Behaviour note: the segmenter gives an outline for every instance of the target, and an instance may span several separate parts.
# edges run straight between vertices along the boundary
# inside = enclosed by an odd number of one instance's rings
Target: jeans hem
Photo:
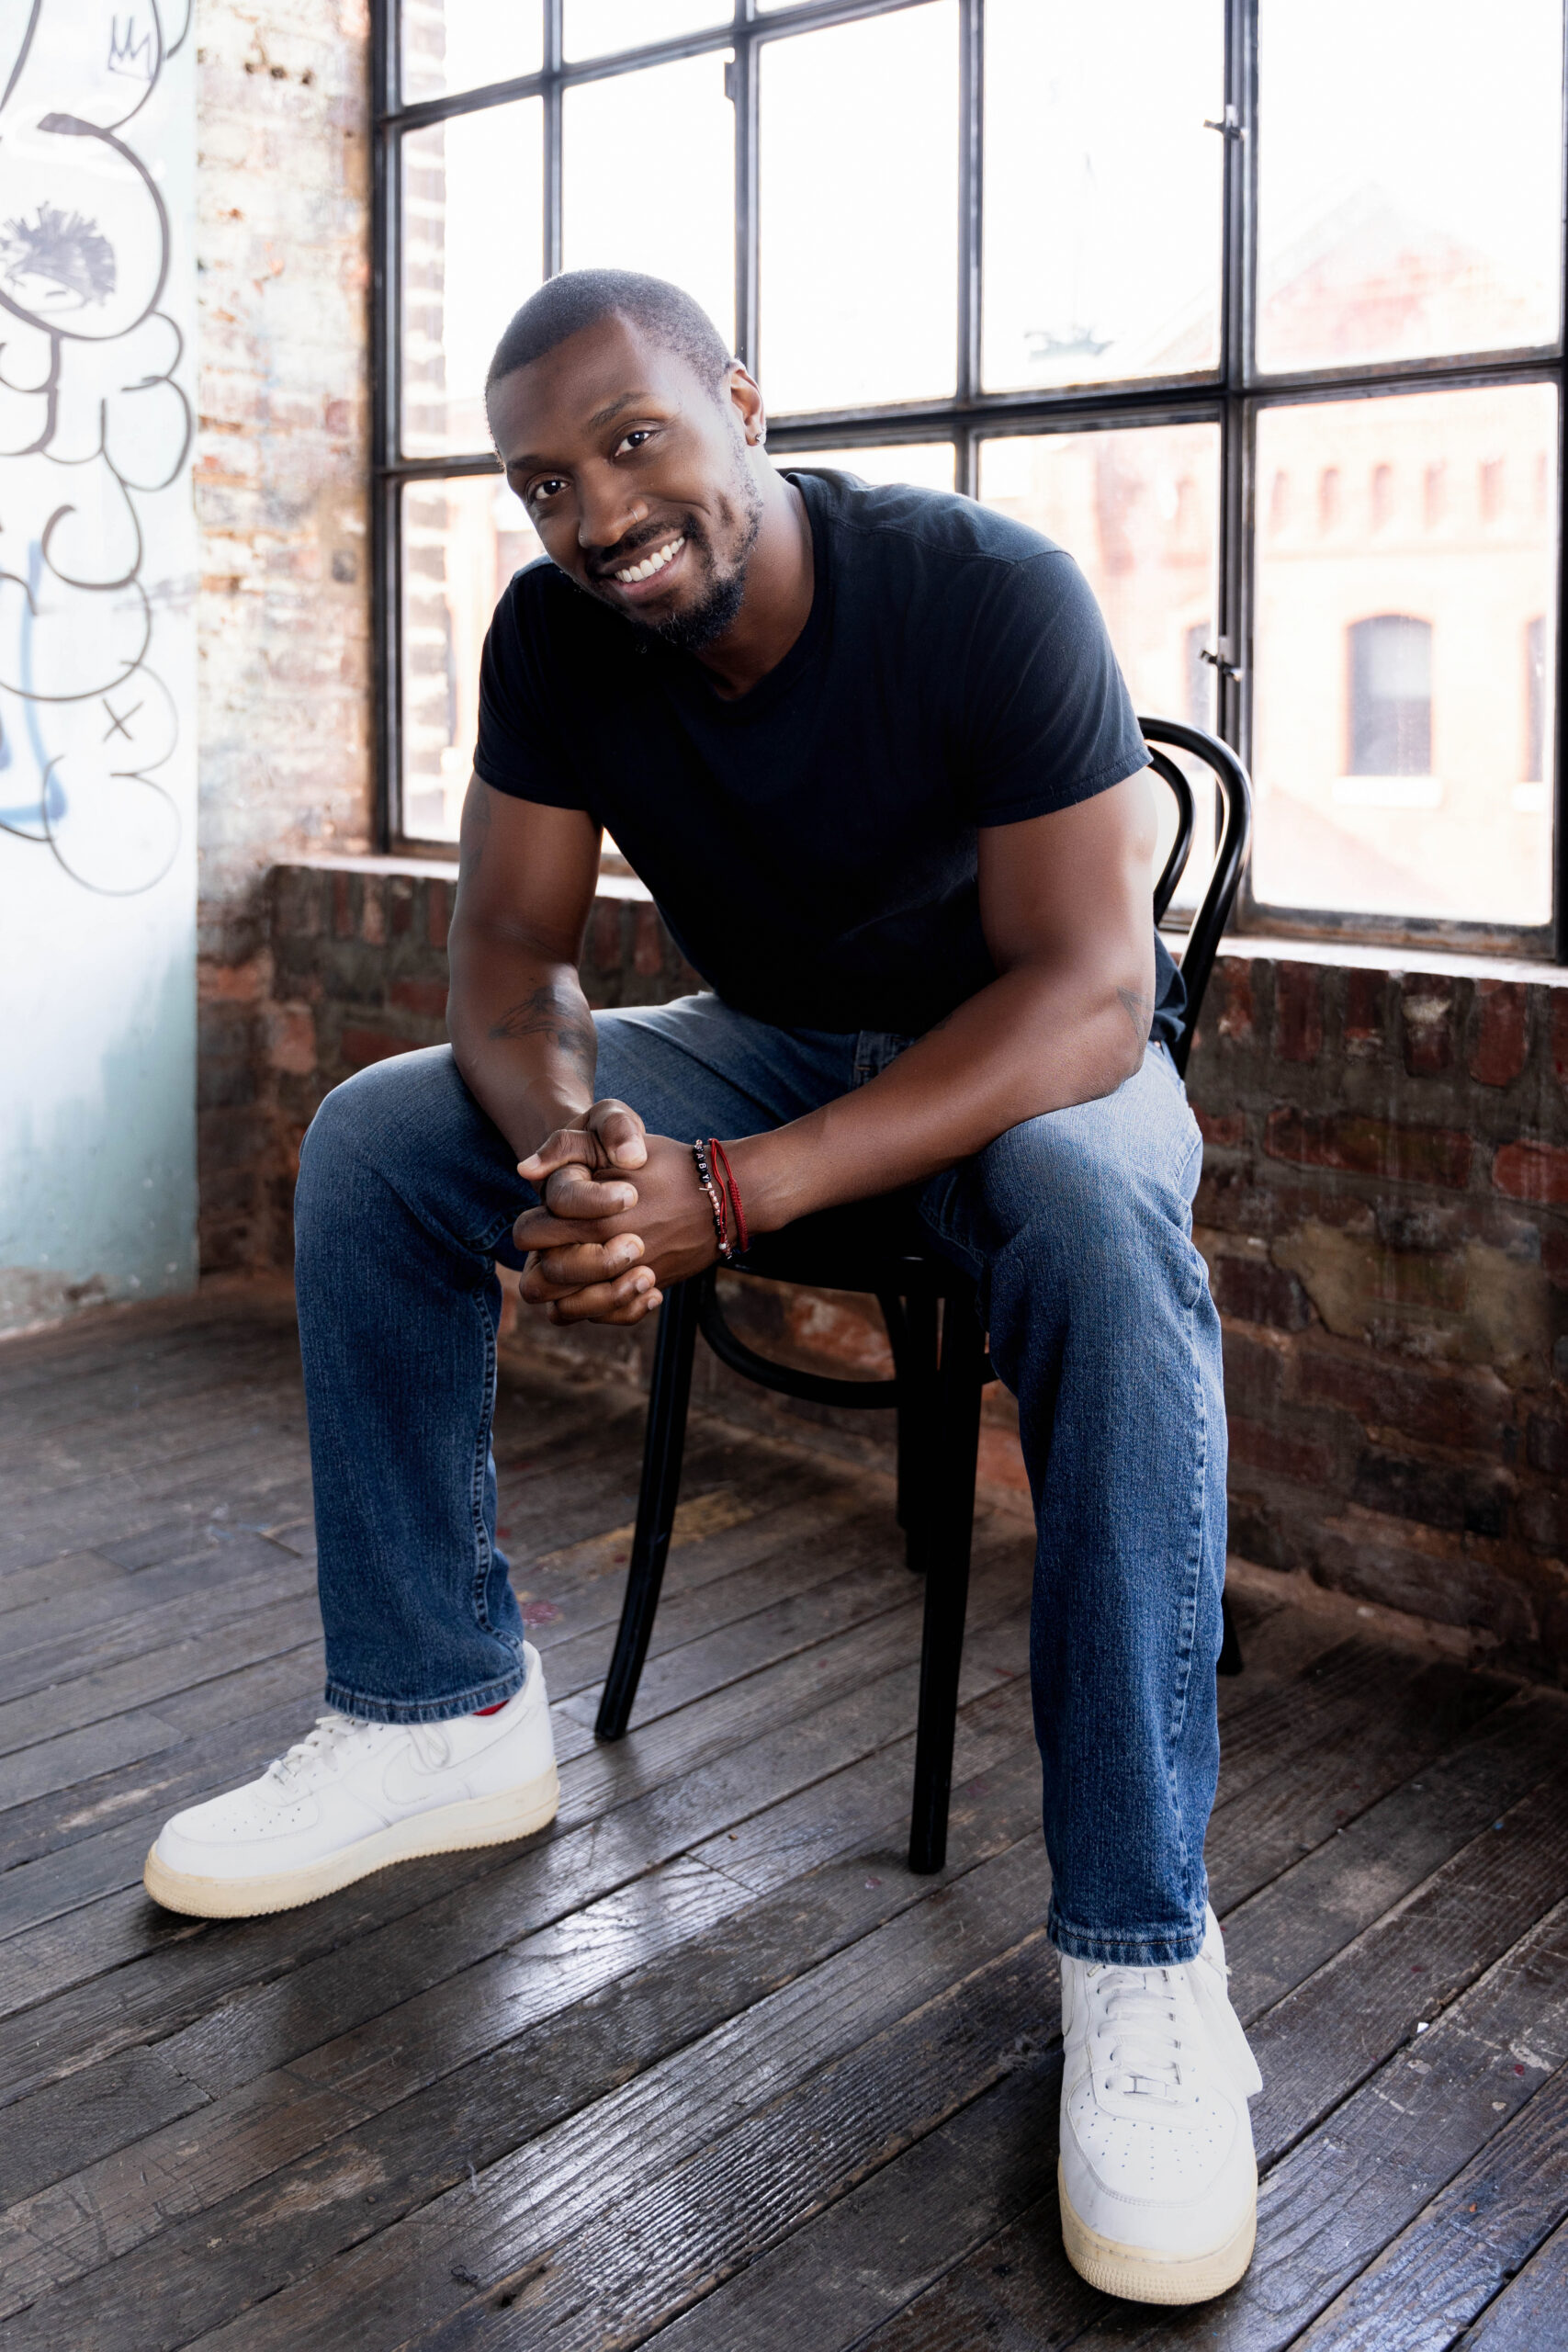
[[[1046,1931],[1049,1940],[1061,1952],[1085,1962],[1121,1967],[1147,1968],[1185,1965],[1199,1957],[1205,1939],[1206,1918],[1201,1915],[1197,1927],[1187,1932],[1171,1932],[1168,1927],[1140,1926],[1120,1934],[1107,1934],[1077,1927],[1064,1918],[1053,1901],[1048,1911]]]
[[[387,1700],[354,1690],[345,1685],[329,1679],[325,1691],[326,1704],[358,1720],[397,1724],[423,1724],[456,1719],[486,1707],[504,1703],[524,1688],[527,1679],[526,1663],[520,1658],[516,1671],[465,1692],[426,1701]]]

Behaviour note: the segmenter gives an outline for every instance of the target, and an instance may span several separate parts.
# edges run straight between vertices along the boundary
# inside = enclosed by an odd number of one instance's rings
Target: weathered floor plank
[[[1026,1674],[1028,1531],[995,1519],[978,1529],[948,1871],[919,1882],[905,1867],[920,1593],[904,1567],[886,1478],[694,1417],[681,1518],[631,1736],[606,1751],[591,1728],[620,1600],[636,1493],[640,1407],[633,1396],[538,1384],[502,1391],[496,1430],[502,1539],[552,1688],[565,1802],[556,1826],[523,1846],[414,1864],[282,1920],[179,1922],[148,1905],[137,1882],[144,1845],[165,1813],[260,1767],[317,1712],[321,1670],[297,1345],[286,1301],[227,1294],[102,1317],[0,1349],[0,2339],[134,2352],[200,2343],[246,2352],[655,2345],[671,2352],[901,2352],[1212,2343],[1255,2352],[1517,2352],[1568,2339],[1568,1701],[1380,1645],[1278,1604],[1242,1606],[1247,1672],[1221,1690],[1224,1760],[1208,1859],[1268,2087],[1254,2108],[1265,2177],[1258,2258],[1240,2290],[1200,2313],[1151,2315],[1093,2294],[1066,2269],[1055,2224],[1056,1973],[1040,1932],[1046,1893]]]

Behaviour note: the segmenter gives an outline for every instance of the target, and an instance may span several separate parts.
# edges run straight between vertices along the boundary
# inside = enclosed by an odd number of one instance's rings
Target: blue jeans
[[[1169,1965],[1193,1957],[1202,1939],[1206,1883],[1201,1850],[1219,1762],[1214,1679],[1221,1633],[1226,1451],[1217,1317],[1190,1227],[1201,1143],[1169,1056],[1158,1046],[1112,1096],[1025,1122],[923,1189],[919,1210],[936,1244],[977,1278],[995,1367],[1016,1398],[1038,1522],[1030,1664],[1054,1890],[1048,1928],[1058,1948],[1086,1960]],[[298,1295],[310,1435],[330,1703],[376,1721],[434,1722],[503,1700],[522,1684],[523,1626],[496,1536],[491,1434],[500,1295],[493,1261],[518,1264],[509,1228],[535,1196],[517,1175],[513,1153],[440,1047],[380,1062],[339,1087],[323,1102],[305,1139],[297,1201]],[[788,1121],[874,1077],[909,1041],[894,1035],[782,1031],[701,994],[660,1008],[598,1013],[598,1094],[627,1100],[656,1133],[745,1136]]]

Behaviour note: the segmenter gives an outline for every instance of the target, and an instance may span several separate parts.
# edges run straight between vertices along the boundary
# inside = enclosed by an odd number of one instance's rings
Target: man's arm
[[[771,1231],[805,1214],[922,1180],[977,1152],[1009,1128],[1031,1117],[1111,1092],[1141,1066],[1153,1012],[1152,864],[1156,831],[1147,783],[1141,773],[1070,808],[979,833],[979,888],[982,922],[998,977],[868,1084],[779,1129],[728,1144],[750,1227]],[[661,1283],[680,1279],[713,1261],[711,1221],[685,1150],[653,1137],[634,1210],[586,1229],[597,1238],[635,1230]],[[525,1295],[554,1301],[557,1320],[592,1317],[592,1303],[568,1291],[570,1258],[560,1246],[578,1238],[562,1221],[535,1211],[518,1222],[518,1243],[547,1253],[525,1276]],[[575,1148],[565,1135],[544,1148],[545,1162]]]
[[[470,1090],[525,1163],[551,1134],[566,1128],[582,1136],[595,1166],[576,1166],[536,1178],[555,1209],[577,1216],[612,1216],[636,1204],[634,1185],[603,1179],[596,1170],[640,1169],[647,1158],[641,1120],[623,1103],[594,1102],[595,1034],[577,971],[599,871],[600,831],[584,812],[529,802],[496,791],[475,777],[470,780],[462,820],[457,899],[449,937],[448,1030],[458,1069]],[[558,1261],[599,1319],[634,1319],[656,1300],[649,1270],[628,1272],[643,1252],[629,1235],[609,1245],[585,1239]]]
[[[1141,773],[1069,808],[978,833],[980,916],[998,978],[905,1052],[874,1080],[780,1130],[750,1138],[732,1153],[750,1222],[765,1232],[812,1211],[922,1180],[978,1151],[1008,1129],[1033,1116],[1111,1092],[1141,1066],[1154,1009],[1152,869],[1156,828],[1146,777]]]

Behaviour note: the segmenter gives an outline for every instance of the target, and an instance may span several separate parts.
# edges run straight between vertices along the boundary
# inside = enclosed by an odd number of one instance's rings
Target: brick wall
[[[368,166],[365,0],[281,0],[263,13],[236,0],[197,0],[197,419],[194,481],[203,571],[198,609],[200,941],[199,1137],[202,1255],[208,1268],[266,1264],[288,1246],[272,1181],[268,1052],[280,1050],[272,1018],[265,876],[278,855],[367,846],[371,808],[366,386]]]
[[[1189,1078],[1207,1141],[1197,1229],[1226,1328],[1234,1551],[1266,1569],[1298,1573],[1358,1600],[1478,1633],[1505,1662],[1568,1679],[1568,982],[1451,970],[1405,974],[1282,955],[1224,955],[1216,967]],[[265,1183],[277,1232],[284,1233],[298,1141],[324,1091],[372,1059],[442,1038],[452,868],[370,860],[279,868],[270,885],[273,998],[258,1012],[267,1053],[258,1094],[269,1137]],[[874,1302],[728,1280],[735,1319],[759,1347],[810,1367],[870,1377],[891,1369]],[[664,1001],[696,983],[634,886],[607,883],[592,921],[582,978],[593,1005]],[[853,1455],[883,1457],[891,1433],[885,1415],[824,1415],[740,1384],[699,1349],[700,1378],[730,1413],[765,1424],[813,1422],[819,1442]],[[559,1336],[534,1317],[511,1318],[512,1346],[636,1377],[649,1340],[609,1331]],[[994,1500],[1027,1501],[1010,1399],[987,1390],[981,1472]]]
[[[1197,1232],[1225,1324],[1234,1549],[1268,1568],[1307,1571],[1319,1584],[1452,1625],[1482,1627],[1520,1666],[1568,1670],[1568,986],[1445,971],[1411,973],[1230,954],[1217,967],[1189,1079],[1207,1143]]]

